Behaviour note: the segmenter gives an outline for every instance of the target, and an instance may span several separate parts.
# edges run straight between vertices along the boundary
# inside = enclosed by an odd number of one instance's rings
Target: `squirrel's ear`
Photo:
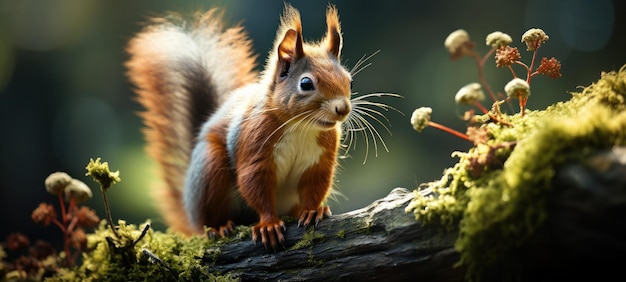
[[[335,6],[330,5],[327,10],[326,14],[327,32],[324,39],[324,42],[329,53],[334,55],[339,60],[343,42],[341,32],[341,28],[340,26],[338,12]]]
[[[278,46],[277,50],[278,58],[280,62],[294,63],[298,59],[304,56],[303,46],[302,27],[299,12],[289,4],[285,3],[284,11],[281,20],[281,25],[279,29],[279,36],[281,32],[284,33],[283,37]],[[277,40],[280,39],[278,36]]]
[[[278,57],[279,61],[285,61],[289,63],[293,63],[304,55],[302,38],[302,34],[293,29],[288,29],[285,34],[284,37],[278,46]]]

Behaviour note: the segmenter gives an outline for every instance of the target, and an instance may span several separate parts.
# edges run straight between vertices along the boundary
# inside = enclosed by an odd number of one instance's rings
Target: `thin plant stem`
[[[498,100],[497,99],[489,84],[487,82],[484,75],[484,65],[486,61],[486,59],[490,57],[496,49],[492,48],[485,56],[481,58],[476,52],[472,51],[471,53],[471,57],[474,58],[475,62],[476,62],[479,75],[479,79],[481,84],[486,90],[490,97],[494,102]]]
[[[490,113],[488,114],[491,119],[501,124],[512,127],[514,126],[513,124],[509,122],[502,119],[496,115],[492,113]]]
[[[473,142],[469,137],[468,135],[462,133],[445,126],[437,123],[435,122],[430,121],[429,120],[428,125],[444,131],[454,135],[468,141],[473,143]]]
[[[63,233],[65,233],[66,228],[65,227],[62,223],[55,218],[51,221],[60,228]]]
[[[508,65],[508,67],[510,70],[514,78],[518,78],[518,77],[511,65]]]
[[[101,189],[105,206],[105,210],[107,215],[107,218],[109,222],[109,226],[110,226],[116,238],[120,238],[119,234],[118,234],[113,222],[112,217],[110,211],[108,200],[104,189],[102,186]]]
[[[73,232],[75,227],[78,222],[78,218],[76,217],[74,217],[70,223],[67,228],[68,233],[72,233]]]
[[[78,218],[73,216],[72,220],[67,227],[65,233],[65,249],[66,253],[67,261],[70,266],[74,265],[76,260],[77,255],[80,251],[80,249],[75,252],[74,254],[70,254],[70,250],[69,247],[71,243],[71,234],[73,233],[77,223],[78,223]]]
[[[474,106],[478,108],[480,110],[485,114],[488,114],[489,112],[490,111],[486,109],[480,102],[476,101],[474,102]]]
[[[527,69],[527,76],[526,81],[530,86],[530,81],[533,75],[533,70],[536,59],[537,54],[539,45],[537,41],[534,45],[534,49],[532,58],[530,66]],[[524,98],[520,97],[520,106],[521,116],[524,117],[525,113],[525,106],[527,102],[528,97]]]
[[[491,50],[486,53],[483,57],[480,62],[481,67],[485,67],[484,66],[486,62],[493,54],[496,50],[497,49],[493,48]]]
[[[73,266],[74,262],[71,255],[70,249],[70,245],[71,233],[67,226],[68,226],[69,217],[68,216],[68,210],[66,209],[65,202],[62,195],[62,192],[57,193],[60,205],[61,211],[61,215],[62,221],[60,222],[54,218],[53,222],[60,228],[63,233],[64,237],[64,249],[66,256],[66,262],[68,266]]]
[[[532,75],[532,70],[533,70],[536,59],[537,52],[539,47],[535,46],[534,50],[533,55],[530,66],[527,70],[527,77],[526,81],[529,85]],[[539,44],[535,44],[537,45]]]
[[[513,63],[515,63],[524,67],[527,71],[528,73],[530,68],[530,67],[524,63],[520,61],[516,61]]]
[[[64,225],[66,224],[68,220],[66,208],[64,199],[61,192],[60,192],[58,193],[57,193],[61,209],[61,211],[62,221]]]
[[[76,208],[76,201],[74,197],[70,198],[68,207],[67,208],[67,215],[69,221],[69,219],[71,214],[74,213],[74,212]],[[67,225],[67,222],[66,223]]]
[[[68,266],[73,266],[74,264],[74,260],[72,255],[70,251],[70,241],[71,237],[69,232],[65,237],[64,247],[66,255],[66,258]]]

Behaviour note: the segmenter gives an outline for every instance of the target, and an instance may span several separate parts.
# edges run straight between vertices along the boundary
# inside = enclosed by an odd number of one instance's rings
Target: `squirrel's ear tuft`
[[[302,27],[299,12],[289,4],[285,4],[285,8],[283,16],[281,20],[281,27],[279,30],[283,31],[284,35],[277,48],[278,59],[292,63],[304,56],[303,46]]]
[[[292,63],[303,56],[302,34],[293,29],[290,29],[286,31],[283,39],[279,45],[277,51],[279,60],[283,60],[287,62]]]
[[[327,32],[323,41],[329,53],[333,55],[338,59],[339,59],[343,43],[340,24],[339,21],[338,11],[334,5],[329,5],[326,14]]]

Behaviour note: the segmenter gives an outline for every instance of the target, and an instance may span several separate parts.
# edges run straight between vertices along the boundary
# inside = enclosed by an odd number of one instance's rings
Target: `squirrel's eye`
[[[300,81],[300,90],[303,91],[311,91],[315,90],[315,87],[313,81],[310,77],[302,77]]]

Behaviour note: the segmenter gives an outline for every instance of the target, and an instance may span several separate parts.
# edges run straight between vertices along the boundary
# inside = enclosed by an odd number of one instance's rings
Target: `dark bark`
[[[245,281],[255,280],[310,281],[328,280],[333,281],[462,281],[465,274],[462,268],[453,266],[460,258],[453,246],[459,231],[445,231],[436,227],[424,226],[414,218],[413,213],[405,213],[405,208],[413,196],[413,192],[402,188],[396,188],[388,196],[373,203],[365,208],[327,218],[316,227],[298,228],[296,222],[288,223],[286,249],[266,250],[260,243],[256,245],[248,239],[221,246],[216,258],[206,255],[205,260],[212,265],[209,270],[231,274]],[[528,242],[518,248],[515,257],[507,257],[509,267],[505,269],[494,269],[485,277],[487,281],[578,281],[582,279],[601,281],[605,278],[622,276],[626,258],[626,148],[613,148],[593,155],[579,163],[568,163],[558,168],[552,183],[552,189],[546,201],[548,216],[544,223]],[[313,231],[318,235],[311,245],[296,250],[290,249],[303,238],[303,233]]]
[[[610,150],[601,151],[592,155],[579,163],[568,163],[557,170],[553,182],[553,192],[547,202],[548,215],[545,223],[536,233],[520,257],[521,280],[550,281],[580,281],[585,278],[591,281],[610,281],[623,275],[626,262],[626,147],[616,147]]]
[[[229,273],[246,281],[250,280],[315,281],[323,280],[342,281],[362,281],[366,280],[389,281],[402,281],[413,280],[419,277],[418,281],[461,281],[463,277],[462,270],[453,266],[458,260],[458,255],[453,249],[456,233],[423,226],[415,219],[413,213],[405,213],[405,208],[413,196],[413,192],[402,188],[396,188],[386,197],[376,201],[367,207],[344,214],[335,215],[323,220],[317,227],[298,228],[296,221],[288,224],[285,245],[287,249],[267,250],[259,243],[255,244],[249,240],[240,241],[223,246],[211,271]],[[303,233],[313,231],[317,235],[311,246],[290,250],[302,239]]]

